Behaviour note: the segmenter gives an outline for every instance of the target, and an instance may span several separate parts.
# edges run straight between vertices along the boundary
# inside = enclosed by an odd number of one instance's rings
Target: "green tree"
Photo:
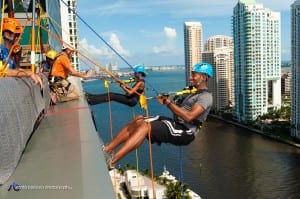
[[[184,198],[185,199],[191,199],[191,198],[188,194],[187,190],[188,186],[187,185],[183,185],[182,187],[182,183],[181,182],[178,182],[174,183],[169,183],[166,188],[165,195],[167,199],[182,199],[182,189],[183,187]]]

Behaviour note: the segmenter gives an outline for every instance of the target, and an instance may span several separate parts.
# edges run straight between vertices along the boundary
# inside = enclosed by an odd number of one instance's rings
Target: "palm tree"
[[[174,183],[170,183],[168,184],[165,192],[165,196],[169,199],[182,199],[182,187],[183,189],[184,195],[184,199],[191,199],[191,198],[188,194],[187,190],[188,186],[184,184],[183,187],[181,183],[182,182],[178,182]]]

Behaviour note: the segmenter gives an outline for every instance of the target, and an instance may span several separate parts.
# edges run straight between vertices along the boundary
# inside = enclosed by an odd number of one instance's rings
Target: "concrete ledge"
[[[45,199],[50,198],[65,198],[79,199],[86,198],[90,199],[95,198],[116,198],[106,165],[104,157],[100,149],[99,138],[94,126],[89,108],[83,96],[80,100],[71,101],[56,105],[50,108],[39,126],[32,136],[27,145],[19,163],[14,173],[4,185],[0,187],[0,198],[6,199],[17,198],[41,198]],[[14,182],[31,190],[22,189],[18,191],[12,190],[8,191],[9,186]]]

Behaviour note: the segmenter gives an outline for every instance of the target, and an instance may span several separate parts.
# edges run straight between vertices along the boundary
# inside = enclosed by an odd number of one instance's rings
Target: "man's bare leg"
[[[114,155],[110,166],[112,166],[130,152],[135,149],[139,147],[142,143],[148,134],[148,123],[144,121],[140,122],[138,120],[138,124],[137,128],[134,129],[134,133],[133,131],[126,140],[123,145]]]
[[[121,130],[117,135],[117,136],[113,138],[113,140],[104,147],[104,151],[110,153],[118,146],[124,142],[128,139],[129,139],[130,135],[136,130],[143,120],[143,116],[137,116],[135,119],[130,122],[125,126],[124,126]]]

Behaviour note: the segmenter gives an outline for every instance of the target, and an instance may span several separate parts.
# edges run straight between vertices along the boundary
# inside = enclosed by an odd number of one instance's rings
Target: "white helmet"
[[[67,44],[63,44],[61,51],[62,50],[63,51],[67,49],[69,49],[73,51],[74,51],[73,47],[71,45]]]

